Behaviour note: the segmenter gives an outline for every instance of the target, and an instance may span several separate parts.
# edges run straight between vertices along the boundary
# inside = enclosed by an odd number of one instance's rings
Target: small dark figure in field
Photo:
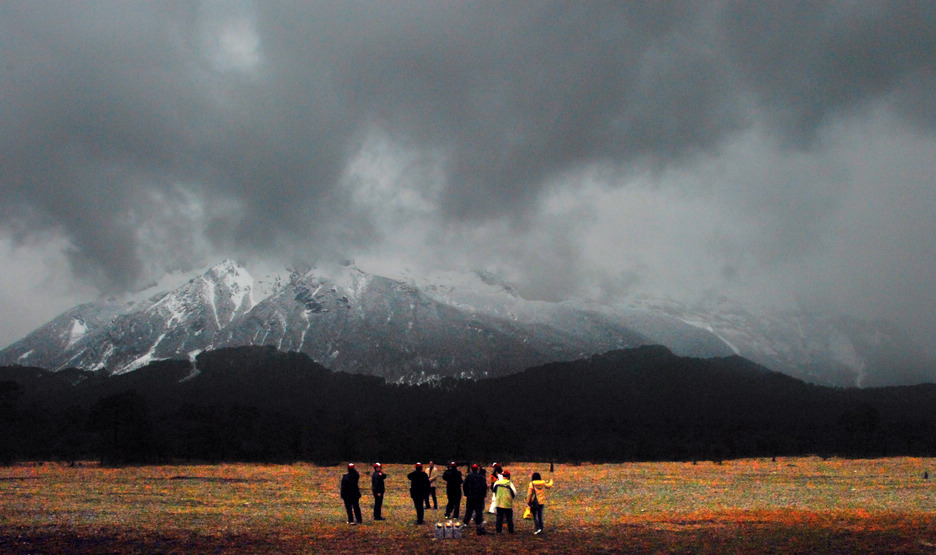
[[[553,484],[552,480],[544,481],[538,472],[533,472],[527,495],[527,501],[534,523],[534,534],[538,534],[542,533],[544,524],[543,521],[543,512],[546,501],[546,489],[551,488]]]
[[[424,524],[424,504],[429,494],[430,483],[428,475],[423,470],[423,465],[420,463],[416,463],[413,471],[406,476],[410,481],[410,495],[413,500],[416,512],[416,524]]]
[[[474,516],[477,532],[480,536],[484,534],[483,519],[485,500],[488,489],[487,481],[483,470],[476,464],[471,465],[471,471],[464,480],[463,489],[466,499],[466,505],[464,523],[466,527]]]
[[[459,518],[462,490],[463,477],[455,462],[451,462],[448,469],[443,473],[442,477],[446,484],[447,503],[446,507],[445,516],[447,518],[451,517],[457,519]]]
[[[385,480],[387,476],[382,470],[382,463],[375,463],[373,472],[371,476],[371,488],[374,499],[373,517],[375,521],[380,520],[384,520],[381,513],[385,490]]]
[[[346,510],[349,524],[359,524],[363,521],[359,502],[361,495],[359,484],[359,473],[355,468],[353,463],[349,464],[347,473],[342,477],[340,485],[340,495],[344,503]]]
[[[504,470],[500,478],[495,483],[493,487],[496,506],[496,519],[495,530],[497,534],[501,533],[505,520],[509,533],[514,534],[513,509],[513,500],[516,495],[516,489],[510,478],[510,471]]]

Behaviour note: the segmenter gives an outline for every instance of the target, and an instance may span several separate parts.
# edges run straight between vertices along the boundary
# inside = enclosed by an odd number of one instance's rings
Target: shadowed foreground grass
[[[532,553],[607,552],[726,553],[866,552],[915,553],[936,551],[936,489],[923,475],[933,470],[934,459],[900,458],[858,461],[834,459],[803,458],[797,459],[729,461],[723,464],[653,463],[559,466],[550,475],[547,464],[515,463],[507,465],[522,492],[532,470],[556,480],[546,511],[546,533],[533,537],[531,522],[520,519],[516,510],[516,534],[476,536],[471,529],[459,540],[433,540],[431,526],[416,526],[405,475],[411,467],[387,464],[388,492],[384,510],[386,521],[375,522],[370,518],[371,500],[368,492],[362,500],[364,525],[348,527],[337,486],[344,467],[322,468],[309,465],[252,465],[172,466],[108,469],[90,465],[72,469],[57,464],[23,465],[0,470],[0,553],[27,553],[356,552],[473,553],[522,551]],[[443,519],[444,484],[439,489],[440,509],[426,511],[427,523]],[[493,532],[493,516],[488,516],[488,530]],[[361,486],[370,485],[365,472]]]

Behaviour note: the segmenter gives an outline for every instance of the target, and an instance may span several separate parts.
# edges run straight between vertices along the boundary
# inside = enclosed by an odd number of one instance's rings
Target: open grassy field
[[[801,458],[728,461],[720,465],[709,462],[558,465],[551,474],[547,463],[509,463],[517,487],[524,491],[532,470],[556,481],[546,509],[546,532],[538,537],[516,509],[516,534],[476,536],[472,532],[457,540],[434,540],[431,526],[416,526],[405,474],[412,469],[407,465],[386,465],[388,491],[384,509],[385,522],[372,521],[370,492],[362,499],[364,525],[348,526],[337,488],[343,467],[322,468],[310,465],[250,465],[158,466],[112,469],[89,465],[73,468],[53,463],[0,468],[0,553],[190,553],[194,552],[307,553],[336,552],[480,553],[491,552],[563,553],[663,552],[667,553],[936,552],[936,487],[923,473],[936,474],[936,459],[898,458],[863,460]],[[427,522],[442,520],[445,498],[443,486],[439,490],[440,509],[426,512]],[[360,462],[362,485],[369,485],[367,462]],[[488,515],[489,530],[493,531],[493,515]]]

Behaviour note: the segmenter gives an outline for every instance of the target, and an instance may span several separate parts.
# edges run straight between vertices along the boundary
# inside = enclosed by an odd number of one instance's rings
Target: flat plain
[[[665,462],[573,465],[520,462],[506,464],[520,490],[524,492],[533,470],[554,481],[545,513],[545,533],[534,536],[531,521],[521,519],[522,501],[515,511],[516,534],[475,536],[472,525],[461,539],[434,540],[432,525],[444,519],[444,484],[438,484],[438,509],[425,511],[428,525],[417,526],[405,476],[412,465],[389,464],[384,521],[372,521],[367,461],[354,461],[362,471],[364,524],[349,527],[337,489],[345,466],[254,464],[183,465],[104,468],[94,464],[24,463],[0,469],[0,553],[187,553],[198,552],[265,553],[366,553],[370,552],[457,553],[525,552],[530,553],[919,553],[936,552],[936,485],[936,459],[894,458],[859,460],[810,457],[701,462]],[[487,515],[487,532],[493,532],[493,515]]]

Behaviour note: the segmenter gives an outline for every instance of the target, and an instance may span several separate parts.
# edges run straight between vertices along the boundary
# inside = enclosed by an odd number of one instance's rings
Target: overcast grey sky
[[[534,1],[130,2],[8,0],[0,4],[0,228],[0,345],[6,345],[67,308],[101,294],[136,288],[166,271],[215,263],[226,257],[270,263],[341,257],[378,272],[383,267],[484,269],[501,273],[529,297],[610,299],[641,291],[692,300],[720,294],[782,306],[806,306],[893,320],[925,340],[936,331],[936,3],[930,1],[816,2],[564,2]]]

